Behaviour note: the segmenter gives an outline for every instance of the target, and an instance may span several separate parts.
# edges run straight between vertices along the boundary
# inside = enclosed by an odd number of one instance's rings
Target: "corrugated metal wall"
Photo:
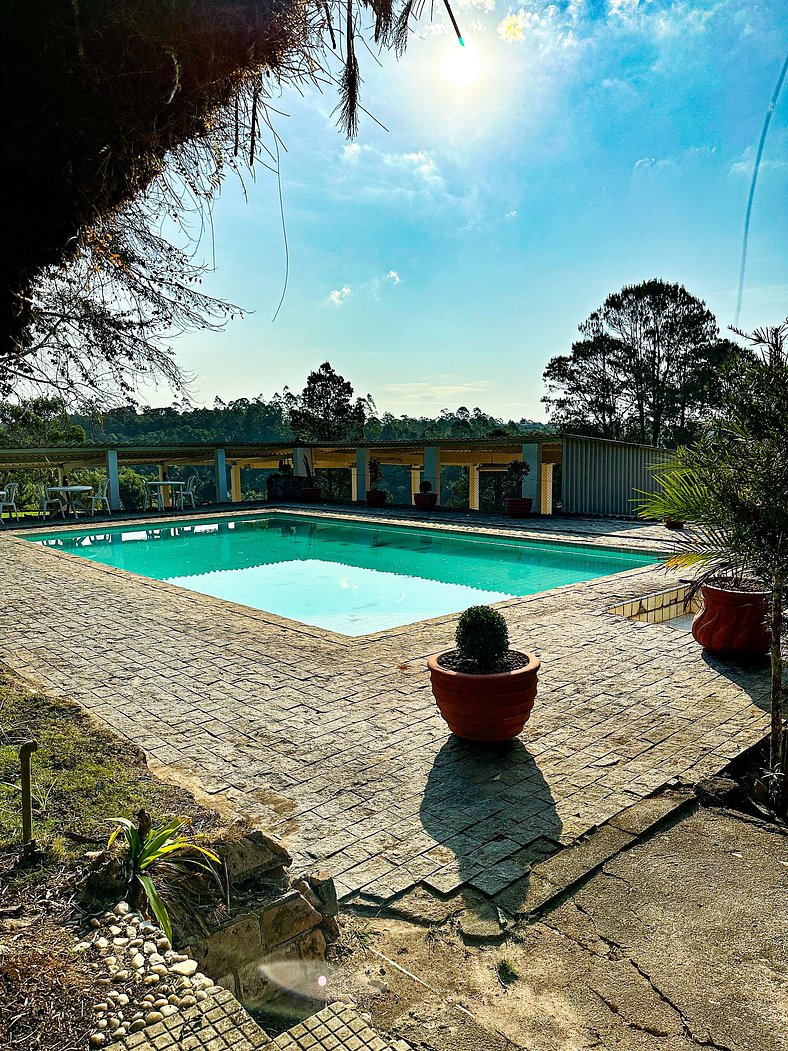
[[[636,497],[636,489],[651,492],[656,489],[651,468],[672,458],[672,451],[622,443],[564,435],[563,460],[563,510],[579,514],[635,516],[633,501]]]

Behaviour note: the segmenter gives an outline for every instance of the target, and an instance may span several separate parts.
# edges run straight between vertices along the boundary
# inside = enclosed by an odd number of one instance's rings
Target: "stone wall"
[[[224,861],[231,890],[231,912],[228,918],[203,935],[192,939],[187,951],[198,962],[200,970],[237,997],[245,1007],[254,1007],[274,998],[285,990],[311,995],[320,992],[319,982],[327,945],[338,937],[338,905],[333,880],[325,874],[317,873],[291,880],[287,871],[291,859],[283,845],[256,829],[236,839],[215,844]]]

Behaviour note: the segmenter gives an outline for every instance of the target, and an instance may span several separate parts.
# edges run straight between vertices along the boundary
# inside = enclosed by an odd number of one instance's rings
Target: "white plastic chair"
[[[196,508],[194,488],[197,476],[193,475],[187,480],[186,485],[180,488],[175,491],[176,508],[179,510],[184,510],[186,501],[189,500],[192,508]]]
[[[108,497],[108,493],[109,479],[106,478],[99,481],[98,485],[95,491],[87,498],[90,503],[90,508],[89,513],[91,516],[95,515],[97,504],[99,508],[105,507],[108,514],[111,515],[112,511]]]
[[[65,508],[63,500],[58,495],[53,495],[53,491],[47,487],[39,488],[39,514],[42,518],[46,518],[48,509],[53,506],[60,511],[61,517],[65,518]]]
[[[163,510],[163,496],[162,487],[158,486],[149,486],[146,481],[145,488],[144,510],[155,509],[161,511]]]
[[[19,521],[19,511],[16,505],[16,492],[19,487],[19,482],[9,482],[5,489],[5,495],[0,502],[0,522],[3,518],[3,508],[9,508],[9,515],[13,515],[17,522]]]

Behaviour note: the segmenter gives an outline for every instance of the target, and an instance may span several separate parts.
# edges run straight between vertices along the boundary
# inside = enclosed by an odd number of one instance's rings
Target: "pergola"
[[[479,475],[486,471],[504,471],[512,460],[522,460],[531,468],[522,481],[522,495],[533,500],[534,512],[552,514],[554,468],[562,464],[562,501],[564,509],[578,513],[607,514],[630,514],[634,489],[652,489],[651,467],[671,456],[670,451],[637,445],[545,432],[511,438],[459,439],[349,443],[303,443],[281,442],[161,445],[107,445],[87,444],[71,447],[0,449],[0,470],[47,469],[57,472],[59,484],[67,484],[68,472],[81,467],[105,469],[109,480],[109,498],[112,509],[121,509],[118,476],[119,467],[155,466],[160,480],[167,480],[169,466],[211,466],[214,471],[217,503],[242,501],[241,472],[247,469],[276,469],[283,462],[291,462],[295,476],[305,477],[318,468],[343,468],[351,470],[353,500],[363,499],[369,486],[369,461],[374,457],[382,464],[409,467],[414,493],[423,479],[430,482],[440,505],[441,467],[458,466],[469,468],[469,508],[477,511],[479,505]]]

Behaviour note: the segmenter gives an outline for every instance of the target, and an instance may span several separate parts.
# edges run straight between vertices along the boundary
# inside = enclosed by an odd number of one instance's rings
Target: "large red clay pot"
[[[742,592],[705,585],[701,589],[703,606],[692,621],[692,633],[697,642],[712,653],[736,656],[749,656],[762,655],[769,651],[771,643],[771,631],[769,625],[769,592]]]
[[[441,714],[454,734],[462,738],[478,742],[498,742],[512,739],[521,732],[532,710],[537,690],[537,676],[541,660],[527,652],[528,664],[516,670],[491,674],[469,674],[442,668],[438,662],[441,654],[428,658],[433,693]]]
[[[381,507],[386,504],[387,496],[388,495],[386,490],[371,489],[366,491],[366,501],[369,507]]]
[[[534,501],[530,498],[506,498],[504,502],[506,514],[514,518],[525,517],[531,514]]]
[[[437,494],[433,492],[419,492],[413,494],[413,498],[416,508],[422,511],[430,511],[435,509],[437,502]]]

